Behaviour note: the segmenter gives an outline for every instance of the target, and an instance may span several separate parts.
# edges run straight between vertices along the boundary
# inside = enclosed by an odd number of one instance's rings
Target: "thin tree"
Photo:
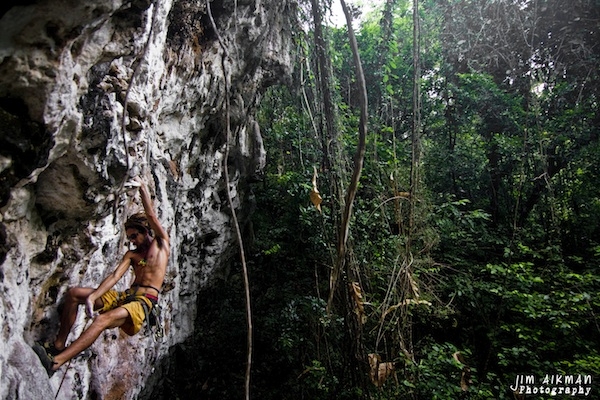
[[[349,40],[352,51],[356,71],[356,75],[359,97],[360,114],[359,129],[359,140],[356,152],[354,158],[354,167],[350,183],[347,189],[341,223],[337,249],[337,258],[330,279],[330,293],[327,308],[330,310],[340,274],[345,264],[348,237],[354,199],[355,199],[364,161],[366,136],[368,120],[368,106],[366,85],[357,43],[352,24],[352,17],[344,0],[340,0],[347,24]]]

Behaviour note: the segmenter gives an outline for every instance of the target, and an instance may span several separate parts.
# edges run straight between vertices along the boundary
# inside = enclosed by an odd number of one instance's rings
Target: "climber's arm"
[[[159,238],[168,243],[169,239],[168,233],[165,231],[156,215],[150,195],[146,183],[139,178],[134,179],[140,184],[139,191],[146,216],[151,227],[156,237]]]
[[[94,305],[97,299],[98,299],[112,288],[122,277],[128,269],[131,264],[131,259],[133,255],[132,251],[128,251],[124,256],[120,263],[110,275],[103,280],[96,290],[89,295],[86,300],[86,313],[89,317],[93,317]]]

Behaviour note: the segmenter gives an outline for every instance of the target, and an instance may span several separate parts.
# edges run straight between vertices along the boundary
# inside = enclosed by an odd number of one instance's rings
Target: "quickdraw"
[[[152,305],[151,309],[144,301],[142,304],[145,313],[146,321],[146,328],[150,335],[151,333],[155,340],[161,340],[164,336],[164,330],[162,322],[162,308],[155,299],[150,299]]]

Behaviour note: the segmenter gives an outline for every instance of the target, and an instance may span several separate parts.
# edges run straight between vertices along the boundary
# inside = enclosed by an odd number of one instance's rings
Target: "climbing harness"
[[[158,302],[158,297],[146,292],[143,296],[147,298],[153,306],[149,307],[147,303],[143,301],[140,301],[145,314],[146,330],[155,340],[161,340],[164,336],[164,330],[162,322],[162,308]],[[158,293],[161,293],[158,288],[148,285],[142,285],[136,284],[131,286],[131,288],[136,290],[129,294],[123,299],[123,304],[137,300],[137,295],[136,295],[138,288],[149,288],[154,290]]]

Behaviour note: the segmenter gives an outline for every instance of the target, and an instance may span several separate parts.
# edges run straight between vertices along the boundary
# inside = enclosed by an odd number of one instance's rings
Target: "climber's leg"
[[[59,354],[54,357],[54,365],[53,370],[57,370],[60,366],[93,344],[94,342],[104,330],[121,326],[130,318],[127,310],[123,307],[119,307],[112,310],[98,315],[93,321],[89,328],[84,331],[79,338],[72,343]]]

